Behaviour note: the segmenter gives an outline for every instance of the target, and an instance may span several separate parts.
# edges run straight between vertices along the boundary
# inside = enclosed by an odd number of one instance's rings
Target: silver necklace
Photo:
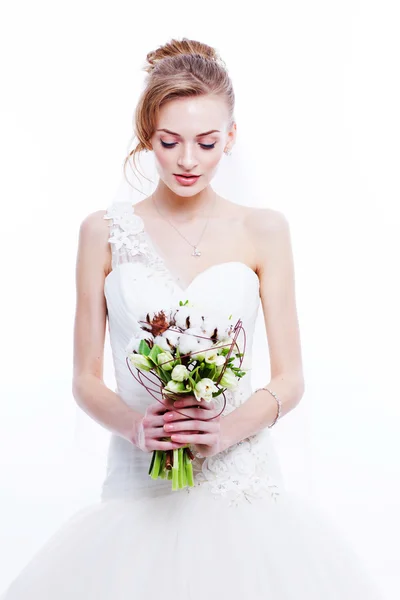
[[[152,201],[161,217],[169,223],[177,232],[193,249],[191,256],[196,257],[200,257],[202,252],[197,249],[203,236],[209,221],[210,215],[207,218],[198,242],[196,244],[192,244],[178,229],[168,218],[161,213],[155,201],[154,196],[154,192],[151,196]],[[216,200],[217,195],[215,192],[215,196],[213,206],[214,207]]]

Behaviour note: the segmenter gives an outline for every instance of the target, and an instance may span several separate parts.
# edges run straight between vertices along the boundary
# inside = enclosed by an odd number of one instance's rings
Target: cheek
[[[171,156],[168,155],[168,152],[158,152],[154,151],[154,157],[157,164],[161,170],[164,170],[168,168],[172,161]]]

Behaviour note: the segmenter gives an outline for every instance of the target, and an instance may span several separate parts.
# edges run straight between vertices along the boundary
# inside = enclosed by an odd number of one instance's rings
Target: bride
[[[147,82],[135,111],[135,133],[139,141],[126,160],[126,166],[143,151],[152,152],[160,179],[153,193],[133,205],[131,201],[116,202],[87,216],[81,224],[76,271],[77,297],[75,327],[73,394],[79,406],[98,423],[111,432],[106,473],[99,502],[77,511],[43,546],[1,596],[1,600],[155,600],[243,599],[306,600],[377,600],[381,596],[360,560],[322,513],[285,489],[269,430],[301,401],[305,389],[295,296],[294,269],[288,221],[280,211],[237,204],[216,193],[211,185],[224,153],[229,155],[235,146],[234,93],[228,72],[215,50],[201,42],[175,39],[147,55]],[[242,320],[247,338],[245,359],[249,368],[257,311],[261,302],[270,353],[271,379],[255,391],[245,376],[235,389],[226,391],[227,402],[221,415],[217,404],[187,396],[179,402],[155,400],[130,374],[125,358],[129,341],[145,314],[188,299],[210,314],[234,314]],[[149,463],[153,451],[177,449],[189,444],[193,452],[194,486],[173,492],[169,481],[148,477]],[[103,349],[108,322],[117,389],[113,392],[103,382]]]

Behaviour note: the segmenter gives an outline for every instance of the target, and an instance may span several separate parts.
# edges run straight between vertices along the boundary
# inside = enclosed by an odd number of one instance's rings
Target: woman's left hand
[[[178,410],[164,413],[164,431],[171,436],[171,441],[190,444],[195,450],[205,457],[213,456],[223,450],[222,438],[221,415],[211,420],[203,420],[210,419],[221,411],[215,410],[215,403],[202,400],[200,402],[193,396],[185,396],[174,403],[174,407]]]

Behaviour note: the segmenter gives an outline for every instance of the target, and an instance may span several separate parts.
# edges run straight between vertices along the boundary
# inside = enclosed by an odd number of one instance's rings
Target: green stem
[[[172,490],[175,491],[180,488],[179,487],[179,449],[174,449],[173,452],[173,457],[172,478]]]
[[[156,450],[156,454],[153,467],[151,472],[151,476],[153,479],[157,479],[159,475],[161,460],[161,455],[162,451]]]
[[[194,486],[193,471],[192,461],[187,453],[185,453],[186,455],[186,470],[185,468],[186,474],[187,484],[190,488]]]
[[[179,483],[179,489],[181,489],[184,487],[183,480],[183,452],[184,452],[183,448],[179,448],[178,450],[179,456],[178,476],[180,477],[178,479]]]

